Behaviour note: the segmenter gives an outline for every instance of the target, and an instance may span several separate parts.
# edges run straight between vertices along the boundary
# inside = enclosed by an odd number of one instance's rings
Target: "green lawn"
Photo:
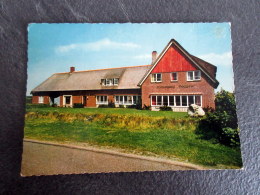
[[[241,167],[241,157],[239,149],[232,148],[218,144],[214,144],[208,141],[200,139],[194,132],[197,124],[197,120],[187,118],[186,113],[160,112],[156,112],[141,110],[118,108],[119,109],[111,108],[75,109],[71,108],[34,108],[30,107],[27,111],[25,130],[25,138],[50,141],[64,142],[68,141],[73,143],[86,143],[101,146],[108,146],[123,149],[127,151],[147,155],[153,155],[165,157],[176,160],[184,161],[206,166],[213,168],[237,168]]]
[[[130,115],[149,116],[167,117],[176,118],[181,118],[188,117],[187,113],[183,112],[174,112],[164,111],[156,112],[152,112],[149,110],[125,109],[127,108],[61,108],[47,107],[43,107],[39,108],[38,106],[30,105],[28,106],[27,107],[27,112],[50,112],[69,113],[74,113],[97,114],[103,113],[104,114],[111,114]]]

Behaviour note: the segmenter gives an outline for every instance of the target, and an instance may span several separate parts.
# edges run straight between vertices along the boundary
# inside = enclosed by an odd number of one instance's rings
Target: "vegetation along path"
[[[121,108],[95,108],[91,109],[77,108],[41,108],[28,105],[27,109],[25,131],[25,138],[47,141],[53,141],[61,143],[86,143],[96,146],[103,146],[123,150],[127,152],[149,156],[161,157],[184,162],[188,162],[212,168],[237,168],[241,167],[241,158],[239,149],[225,146],[220,144],[216,144],[206,140],[201,139],[195,132],[197,125],[199,119],[190,118],[184,113],[176,113],[164,111],[154,112],[145,110],[141,110]]]

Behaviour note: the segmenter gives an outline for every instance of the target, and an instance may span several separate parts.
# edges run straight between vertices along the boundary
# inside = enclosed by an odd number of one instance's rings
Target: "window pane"
[[[104,102],[107,102],[107,96],[104,96]]]
[[[200,80],[201,75],[200,72],[201,71],[195,71],[194,74],[195,75],[194,78],[196,80]]]
[[[171,80],[173,81],[177,81],[178,80],[177,76],[178,78],[177,74],[178,76],[177,72],[175,72],[171,74]]]
[[[170,106],[174,106],[174,96],[169,96],[169,104]]]
[[[65,100],[66,104],[70,104],[70,97],[68,96],[66,96]]]
[[[182,106],[187,106],[187,96],[182,96]]]
[[[188,101],[189,105],[194,104],[194,96],[188,96]]]
[[[162,96],[157,96],[157,105],[162,105]]]
[[[180,106],[181,105],[180,102],[180,96],[175,96],[176,98],[176,106]]]
[[[117,78],[115,78],[114,81],[114,85],[118,85],[118,83],[119,79]]]
[[[152,74],[151,81],[154,82],[155,80],[156,75],[154,74]]]
[[[195,104],[201,106],[201,97],[199,96],[195,96]]]
[[[120,98],[119,103],[122,104],[123,104],[123,96],[119,96]]]
[[[163,105],[169,106],[168,105],[168,96],[163,96]]]
[[[157,74],[157,81],[161,81],[162,79],[162,78],[161,74]]]
[[[188,72],[188,80],[193,80],[193,72]]]
[[[127,103],[127,96],[123,96],[124,98],[124,103]]]
[[[115,96],[115,102],[118,103],[119,101],[119,96]]]
[[[152,96],[152,105],[156,105],[156,96]]]

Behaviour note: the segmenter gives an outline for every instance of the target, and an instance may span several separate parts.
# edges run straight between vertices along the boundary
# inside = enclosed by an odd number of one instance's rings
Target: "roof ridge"
[[[99,69],[89,70],[75,71],[72,73],[87,72],[95,71],[108,70],[114,69],[127,68],[132,68],[139,67],[148,66],[152,66],[150,65],[140,65],[136,66],[132,66],[120,67],[109,68]],[[53,73],[56,74],[62,74],[71,73],[69,72],[64,72],[60,73]]]

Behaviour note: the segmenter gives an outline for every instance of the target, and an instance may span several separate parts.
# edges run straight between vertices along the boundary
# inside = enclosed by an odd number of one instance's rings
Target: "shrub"
[[[163,105],[165,106],[160,107],[160,111],[172,111],[172,108],[167,106],[168,105]]]
[[[226,91],[222,90],[216,94],[216,100],[215,98],[216,106],[216,110],[214,111],[210,110],[206,113],[206,117],[200,121],[200,122],[196,131],[198,134],[202,135],[202,139],[203,138],[216,141],[222,144],[230,146],[239,146],[240,142],[239,141],[239,132],[238,128],[236,111],[235,100],[234,94]]]
[[[99,108],[108,108],[108,105],[104,104],[102,104],[97,107]]]
[[[55,103],[50,106],[54,107],[57,107],[57,104]]]
[[[119,108],[125,108],[125,106],[123,105],[119,105]]]
[[[110,108],[115,108],[115,103],[111,101],[109,101],[108,106]]]
[[[144,104],[143,110],[151,110],[151,106],[147,106]]]
[[[73,108],[84,108],[84,105],[81,103],[74,103]]]
[[[136,108],[136,105],[127,105],[126,108]]]

